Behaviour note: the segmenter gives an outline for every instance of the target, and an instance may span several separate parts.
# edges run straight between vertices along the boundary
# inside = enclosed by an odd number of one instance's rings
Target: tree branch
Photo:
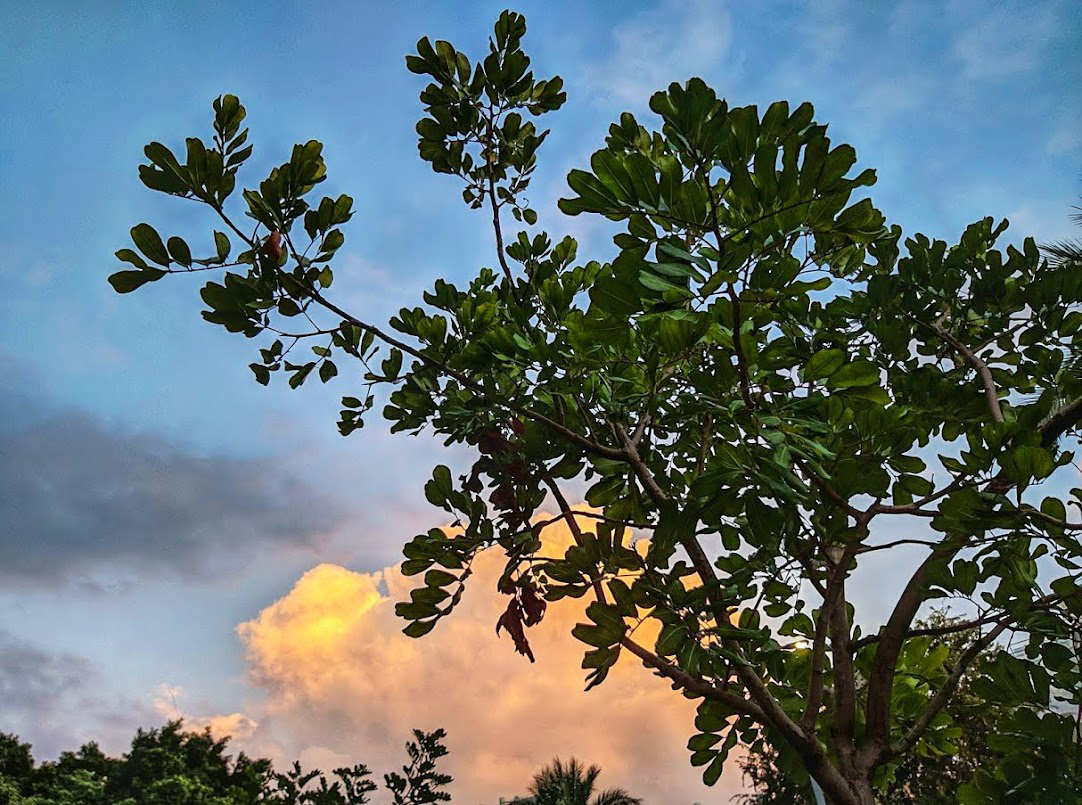
[[[667,662],[626,636],[621,639],[620,644],[642,660],[644,664],[654,669],[683,688],[704,697],[724,704],[740,714],[749,715],[760,721],[764,721],[764,715],[760,708],[752,702],[729,691],[724,690],[700,678],[692,676],[681,669]],[[551,491],[567,522],[577,545],[582,546],[584,542],[581,530],[576,520],[578,513],[573,510],[550,472],[546,469],[543,474],[544,481]],[[607,600],[604,588],[599,579],[594,579],[593,586],[595,597],[604,604]]]
[[[839,591],[835,596],[831,609],[830,628],[831,647],[834,670],[834,704],[831,731],[835,749],[844,765],[851,768],[853,763],[857,697],[856,680],[850,643],[851,634],[847,611],[844,585],[846,572],[851,556],[847,548],[834,570],[840,577],[838,584]]]
[[[835,602],[842,588],[836,570],[829,580],[825,596],[816,620],[812,652],[812,661],[810,673],[808,700],[801,719],[801,725],[810,737],[814,735],[816,722],[823,700],[824,693],[826,644],[828,625]]]
[[[1073,427],[1082,419],[1082,397],[1080,396],[1043,421],[1038,429],[1042,439],[1042,446],[1047,447],[1052,446],[1060,436]]]
[[[707,699],[720,702],[739,714],[751,716],[761,723],[766,723],[766,717],[760,707],[753,702],[730,691],[724,690],[702,679],[694,677],[675,666],[663,660],[626,636],[620,644],[642,660],[644,664],[654,669],[680,686]]]
[[[975,641],[963,654],[943,685],[935,694],[924,711],[903,737],[880,754],[877,762],[883,762],[906,752],[914,746],[933,720],[947,703],[957,688],[965,672],[974,659],[992,643],[1001,633],[1007,629],[1013,619],[1008,618],[999,624],[983,637]]]
[[[340,316],[343,320],[360,328],[369,331],[389,345],[399,349],[456,381],[466,388],[484,397],[488,397],[483,387],[466,376],[432,357],[348,313],[324,297],[314,288],[301,285],[290,275],[280,272],[282,277],[287,278],[326,309]],[[599,444],[581,435],[544,415],[522,407],[512,402],[504,402],[507,409],[524,417],[543,424],[589,452],[602,457],[618,460],[626,460],[625,451]]]
[[[906,313],[906,317],[920,325],[931,330],[942,340],[963,356],[967,363],[977,372],[983,388],[990,413],[996,422],[1003,422],[1004,419],[999,401],[998,392],[994,379],[988,366],[979,356],[945,330],[939,322],[930,325],[918,319],[913,315]]]
[[[960,549],[961,545],[946,555],[933,551],[915,570],[899,598],[886,624],[879,633],[879,642],[869,675],[866,711],[866,736],[878,753],[888,740],[892,691],[897,662],[903,644],[912,620],[924,599],[925,577],[936,563],[949,560]]]

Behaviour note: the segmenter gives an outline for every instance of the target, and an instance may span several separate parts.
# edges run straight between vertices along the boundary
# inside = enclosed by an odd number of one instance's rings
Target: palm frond
[[[1048,258],[1050,263],[1058,267],[1070,265],[1082,265],[1082,241],[1074,240],[1066,240],[1041,245],[1041,249]]]
[[[622,789],[609,789],[598,794],[593,801],[593,805],[641,805],[642,801],[641,799],[633,797]]]

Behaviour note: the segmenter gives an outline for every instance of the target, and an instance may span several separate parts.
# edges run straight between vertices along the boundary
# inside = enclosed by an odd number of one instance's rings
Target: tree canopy
[[[518,800],[525,805],[641,805],[642,800],[634,797],[621,788],[610,788],[596,793],[597,781],[601,773],[600,767],[596,765],[585,766],[573,757],[566,763],[556,758],[535,775],[529,789],[531,796],[525,800]]]
[[[522,48],[526,20],[506,11],[478,62],[446,41],[420,40],[405,66],[424,78],[418,152],[434,171],[457,178],[465,202],[491,219],[496,262],[461,287],[444,278],[382,328],[336,301],[334,264],[353,210],[350,196],[314,198],[327,173],[319,141],[302,143],[258,185],[233,193],[251,151],[242,103],[230,94],[214,101],[213,139],[188,138],[180,156],[160,142],[148,144],[139,175],[151,189],[204,203],[216,223],[209,254],[139,223],[110,283],[122,293],[172,274],[215,274],[201,291],[205,320],[262,342],[251,369],[260,384],[284,373],[294,389],[315,378],[327,383],[349,364],[338,428],[347,435],[362,427],[379,394],[394,432],[427,432],[476,450],[477,461],[460,475],[439,465],[423,491],[460,530],[432,529],[407,543],[403,571],[424,581],[398,609],[412,637],[425,635],[458,604],[478,551],[498,550],[507,558],[497,592],[509,601],[498,626],[532,659],[528,633],[552,601],[587,596],[587,622],[576,626],[588,687],[600,684],[625,651],[699,704],[690,759],[713,785],[734,745],[772,746],[797,774],[814,776],[834,803],[867,805],[890,786],[904,757],[951,752],[958,732],[947,706],[977,656],[1009,635],[1014,649],[985,664],[968,689],[983,702],[1013,709],[996,736],[997,765],[957,793],[970,804],[1047,790],[1032,761],[1035,742],[1055,747],[1068,764],[1078,764],[1079,648],[1081,524],[1067,515],[1082,493],[1056,494],[1070,468],[1082,408],[1082,378],[1060,370],[1082,343],[1082,275],[1076,263],[1044,260],[1032,238],[1001,246],[1007,222],[981,218],[951,244],[890,226],[869,195],[876,178],[850,145],[834,143],[808,103],[732,107],[698,78],[654,94],[650,122],[623,113],[585,168],[571,171],[560,211],[620,223],[612,261],[581,260],[574,239],[544,232],[525,196],[547,134],[533,122],[566,102],[561,78],[537,79]],[[870,553],[921,550],[884,625],[865,635],[849,587]],[[914,626],[920,608],[944,596],[968,602],[973,617],[943,630]],[[537,517],[554,506],[576,539],[564,556],[543,552]],[[585,486],[592,512],[573,511],[571,491]],[[974,636],[953,661],[948,638],[962,631]],[[636,626],[655,621],[659,637],[644,643]],[[884,538],[889,521],[915,536]]]
[[[955,734],[952,752],[911,753],[899,760],[890,789],[880,796],[880,805],[956,805],[959,788],[999,767],[992,759],[1003,760],[1004,748],[1008,751],[1018,738],[1007,737],[1005,742],[999,737],[1017,718],[1016,708],[1008,703],[987,700],[976,694],[971,685],[986,673],[986,663],[995,662],[1002,648],[989,646],[979,655],[962,676],[957,691],[945,707]],[[768,747],[740,758],[740,767],[753,791],[734,798],[744,805],[814,805],[813,792],[780,766],[778,753]],[[1081,770],[1060,752],[1061,746],[1038,741],[1029,750],[1027,775],[1043,777],[1042,791],[1028,794],[1018,793],[1010,799],[1017,805],[1037,805],[1043,801],[1069,801],[1082,786]],[[921,630],[942,630],[948,650],[947,664],[954,664],[976,637],[975,627],[964,626],[962,619],[949,617],[942,611],[936,611],[916,625]],[[962,623],[962,631],[951,631]]]
[[[371,802],[369,795],[379,789],[365,765],[334,769],[330,779],[317,769],[305,772],[297,761],[288,772],[276,772],[268,759],[252,759],[242,752],[234,758],[226,753],[229,738],[214,738],[209,730],[187,731],[179,719],[156,729],[136,731],[129,752],[118,758],[105,755],[96,743],[87,743],[77,751],[64,751],[57,760],[36,765],[29,744],[21,743],[16,736],[0,733],[0,805],[254,805],[258,803],[280,803],[284,805],[360,805]],[[436,761],[446,754],[443,729],[430,733],[416,731],[406,747],[410,762],[398,773],[385,774],[384,783],[395,805],[421,805],[451,801],[444,788],[452,778],[436,770]]]

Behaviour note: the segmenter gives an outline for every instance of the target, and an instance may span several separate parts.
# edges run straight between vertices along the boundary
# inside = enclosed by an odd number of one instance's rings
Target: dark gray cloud
[[[40,714],[51,709],[60,698],[78,690],[92,673],[91,664],[84,658],[72,655],[50,653],[7,632],[0,630],[0,713],[10,714],[21,711]]]
[[[67,653],[52,652],[0,628],[0,732],[12,733],[33,746],[33,755],[38,761],[54,758],[63,750],[73,750],[90,740],[97,740],[107,752],[120,753],[128,744],[137,726],[153,726],[162,722],[162,717],[143,702],[114,691],[102,693],[103,677],[98,668],[85,657]]]
[[[59,409],[29,394],[0,388],[0,583],[28,585],[137,577],[149,570],[212,578],[235,569],[254,551],[279,546],[317,545],[341,521],[342,509],[284,471],[278,461],[197,455],[160,438],[112,429],[85,413]]]

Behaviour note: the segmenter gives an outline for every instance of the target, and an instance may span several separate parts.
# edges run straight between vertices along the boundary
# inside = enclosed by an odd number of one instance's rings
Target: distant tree
[[[268,760],[252,761],[241,752],[235,762],[225,753],[229,738],[214,739],[209,728],[201,732],[184,731],[182,722],[177,719],[158,729],[138,730],[129,751],[108,777],[106,792],[111,801],[128,805],[173,805],[195,805],[214,798],[229,797],[248,802],[255,802],[270,776],[271,768]]]
[[[531,797],[524,801],[533,805],[640,805],[642,800],[632,796],[622,789],[608,789],[595,794],[595,787],[602,768],[596,765],[585,766],[573,757],[565,764],[557,757],[553,762],[536,774],[529,788]]]
[[[17,736],[6,733],[0,733],[0,779],[4,779],[9,789],[25,792],[30,784],[34,767],[34,762],[31,752],[31,744],[20,742]],[[11,795],[0,795],[0,805],[3,803],[3,796]]]
[[[277,773],[267,759],[251,759],[242,752],[234,759],[226,753],[229,738],[214,739],[208,729],[201,732],[185,731],[179,719],[156,729],[138,730],[129,752],[120,758],[107,757],[95,743],[88,743],[76,752],[64,751],[57,760],[35,767],[29,744],[20,743],[14,735],[0,734],[0,805],[254,805],[268,802],[283,805],[363,805],[378,787],[370,778],[371,772],[365,765],[335,769],[330,780],[319,770],[304,772],[298,762],[287,773]],[[387,775],[387,786],[396,805],[424,805],[451,800],[442,790],[453,778],[436,770],[436,760],[446,754],[443,729],[432,733],[415,731],[415,740],[406,744],[411,763],[403,768],[403,775]]]
[[[237,96],[216,99],[211,139],[187,138],[180,156],[159,141],[147,144],[139,175],[149,188],[199,203],[219,230],[205,232],[205,251],[140,222],[109,281],[122,293],[170,275],[215,277],[202,288],[203,319],[261,342],[252,372],[260,384],[286,375],[290,387],[335,378],[343,361],[351,367],[338,428],[355,433],[382,392],[393,432],[433,431],[443,442],[472,447],[477,461],[458,477],[437,465],[424,495],[462,528],[453,538],[434,528],[407,544],[402,572],[425,580],[398,609],[410,636],[423,637],[456,608],[478,553],[495,549],[507,562],[495,592],[507,601],[498,625],[531,658],[528,629],[543,618],[546,604],[570,596],[592,599],[573,634],[584,643],[587,686],[599,685],[626,651],[699,704],[690,760],[715,784],[735,744],[773,748],[818,781],[836,805],[873,805],[908,756],[949,753],[956,733],[948,706],[975,657],[1010,637],[1014,648],[985,665],[986,678],[970,688],[987,706],[1018,708],[1008,729],[1037,734],[1071,764],[1079,762],[1073,708],[1081,704],[1082,522],[1067,515],[1082,491],[1039,495],[1041,483],[1069,476],[1082,418],[1082,380],[1058,372],[1082,343],[1082,273],[1043,257],[1032,238],[1003,247],[1006,223],[983,217],[951,244],[890,226],[868,196],[876,172],[858,169],[855,149],[832,142],[810,104],[732,107],[697,77],[651,97],[652,126],[623,113],[585,169],[570,171],[562,212],[620,225],[612,261],[577,260],[577,242],[541,231],[526,196],[546,134],[532,121],[566,101],[561,78],[536,79],[522,46],[525,18],[504,11],[480,60],[446,42],[421,39],[405,66],[424,78],[418,153],[436,172],[456,177],[464,201],[491,221],[496,268],[482,267],[462,288],[440,277],[418,307],[405,307],[383,328],[332,291],[353,199],[312,196],[327,174],[320,141],[301,143],[265,179],[233,195],[252,148]],[[922,553],[902,574],[901,591],[881,629],[861,635],[850,579],[876,554],[902,548]],[[924,634],[913,622],[923,606],[945,595],[977,606],[974,637],[952,666],[944,634]],[[1005,760],[964,793],[970,803],[1044,791],[1040,770]],[[563,556],[544,554],[534,521],[545,506],[556,506],[576,542]],[[596,513],[576,514],[567,495],[580,484]],[[912,534],[893,540],[890,521],[912,524]],[[644,619],[655,622],[656,641],[642,641]],[[646,551],[629,549],[631,534],[645,535]]]
[[[444,730],[440,729],[428,734],[418,730],[413,731],[415,740],[407,743],[406,747],[410,762],[402,768],[402,774],[392,772],[385,775],[385,784],[394,797],[394,805],[421,805],[426,803],[447,802],[451,801],[450,795],[441,790],[453,780],[450,776],[436,771],[436,761],[447,754],[447,750],[442,744],[445,734]]]

